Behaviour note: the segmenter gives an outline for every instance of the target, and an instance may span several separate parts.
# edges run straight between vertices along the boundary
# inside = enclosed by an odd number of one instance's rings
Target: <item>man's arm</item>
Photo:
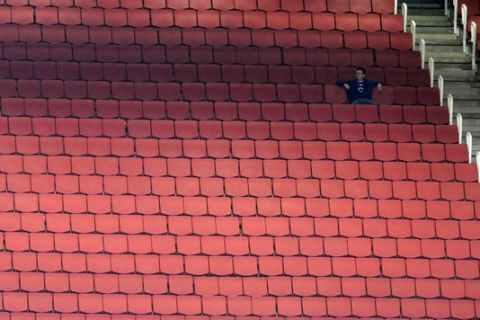
[[[342,86],[346,89],[349,90],[350,88],[350,81],[340,80],[339,80],[336,82],[337,86]]]
[[[369,81],[370,85],[372,89],[376,87],[377,89],[377,90],[381,91],[383,87],[383,84],[381,82],[375,81]]]

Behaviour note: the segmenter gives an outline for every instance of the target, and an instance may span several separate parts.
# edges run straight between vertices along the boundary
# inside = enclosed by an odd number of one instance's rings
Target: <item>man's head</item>
[[[366,71],[365,69],[360,67],[356,69],[356,79],[360,81],[363,81],[366,75]]]

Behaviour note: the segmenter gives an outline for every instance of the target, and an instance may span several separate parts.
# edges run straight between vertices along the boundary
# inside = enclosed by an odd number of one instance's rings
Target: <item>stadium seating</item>
[[[448,109],[439,105],[439,90],[430,87],[429,73],[420,67],[420,54],[412,50],[412,35],[403,32],[403,17],[394,14],[391,0],[3,0],[0,11],[0,320],[35,319],[172,319],[252,319],[393,318],[472,319],[480,317],[480,221],[480,189],[477,166],[469,163],[467,145],[458,144],[458,128],[450,125]],[[349,105],[345,90],[335,82],[352,78],[358,65],[366,68],[368,78],[384,83],[382,91],[374,91],[375,105]]]

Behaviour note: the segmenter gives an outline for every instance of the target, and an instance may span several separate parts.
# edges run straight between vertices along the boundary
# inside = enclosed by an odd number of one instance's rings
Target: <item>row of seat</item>
[[[416,124],[352,123],[334,123],[296,122],[276,121],[272,122],[262,121],[248,121],[176,120],[136,120],[106,119],[58,118],[0,117],[0,134],[19,136],[29,136],[34,135],[44,137],[50,136],[71,137],[105,137],[116,138],[121,137],[144,138],[216,139],[237,140],[243,139],[260,140],[275,140],[282,141],[293,140],[306,141],[310,140],[331,141],[350,141],[391,142],[404,143],[408,142],[429,143],[456,143],[458,139],[458,130],[456,126],[444,125]],[[199,146],[205,148],[206,142],[199,140]]]
[[[382,258],[326,257],[235,256],[173,255],[161,254],[125,254],[71,253],[1,252],[2,263],[0,271],[41,272],[56,272],[81,273],[85,272],[148,275],[161,273],[165,275],[189,275],[228,276],[232,275],[243,276],[293,276],[297,277],[309,275],[319,277],[333,276],[348,277],[358,276],[376,277],[383,276],[379,284],[383,294],[390,295],[388,278],[400,278],[417,274],[424,278],[432,274],[440,278],[450,278],[457,274],[457,279],[478,280],[478,255],[473,259],[444,259]]]
[[[23,231],[19,237],[26,237],[29,233],[31,241],[39,242],[44,237],[46,242],[53,242],[54,233],[74,233],[85,234],[98,239],[98,245],[109,243],[108,248],[115,248],[113,244],[118,237],[118,248],[126,252],[128,248],[126,235],[143,235],[132,240],[135,244],[143,237],[147,243],[151,243],[151,239],[143,236],[147,235],[165,235],[160,239],[171,248],[175,248],[175,236],[216,236],[212,238],[204,238],[207,244],[224,235],[228,255],[237,252],[248,252],[248,241],[257,241],[249,238],[262,236],[287,237],[280,241],[300,241],[299,248],[303,255],[314,256],[324,248],[322,239],[326,237],[345,237],[347,240],[331,240],[339,243],[344,252],[346,247],[355,248],[355,238],[364,237],[359,243],[378,238],[421,239],[436,239],[429,244],[437,243],[441,249],[443,242],[438,240],[464,239],[469,240],[479,240],[477,232],[479,222],[475,220],[434,220],[432,216],[427,219],[379,218],[375,217],[353,218],[268,217],[176,216],[148,215],[122,215],[86,213],[25,213],[7,212],[1,213],[0,230],[5,233]],[[452,202],[452,206],[464,207],[467,212],[469,208],[460,202]],[[97,238],[101,235],[112,235],[108,238]],[[22,240],[23,246],[27,246],[28,240]],[[258,239],[259,245],[267,240]],[[196,237],[198,244],[203,241]],[[239,236],[246,237],[239,240]],[[252,248],[258,244],[252,244]],[[53,248],[52,244],[47,248]],[[14,233],[12,238],[17,237]]]
[[[0,75],[4,78],[50,80],[78,80],[97,81],[101,80],[114,81],[156,81],[165,82],[169,81],[188,82],[226,82],[269,83],[332,84],[340,80],[350,80],[355,73],[356,67],[291,66],[242,65],[194,64],[139,64],[74,62],[30,61],[0,61],[2,68]],[[387,85],[423,87],[430,85],[430,78],[428,70],[423,69],[394,67],[366,67],[368,79],[381,82]],[[341,56],[350,54],[350,50],[329,50],[331,65],[342,65],[335,60],[349,61]],[[369,63],[360,62],[351,64],[365,66],[373,64],[373,51],[359,51],[355,53],[358,57],[369,59]]]
[[[459,239],[440,240],[380,238],[371,239],[367,238],[347,238],[333,237],[320,239],[311,237],[294,238],[290,236],[282,237],[260,237],[182,236],[118,235],[104,235],[57,233],[53,234],[45,233],[20,233],[6,232],[4,236],[4,249],[11,252],[40,252],[126,254],[150,254],[154,255],[177,254],[189,256],[202,254],[208,257],[229,256],[236,256],[315,257],[319,256],[328,257],[341,257],[345,256],[360,257],[391,257],[414,258],[427,257],[459,259],[478,258],[478,252],[474,252],[480,245],[478,238],[474,241]],[[421,264],[422,259],[415,263]]]
[[[89,314],[100,313],[108,315],[107,319],[121,319],[126,317],[116,314],[125,314],[129,317],[133,317],[138,314],[148,314],[147,319],[163,319],[209,319],[206,315],[224,318],[228,314],[233,319],[266,319],[278,319],[278,316],[284,316],[288,319],[295,319],[294,316],[311,317],[323,317],[327,315],[335,317],[372,317],[376,316],[390,318],[404,316],[409,317],[429,317],[438,319],[445,318],[468,319],[476,316],[475,309],[479,307],[474,300],[464,299],[451,300],[447,299],[381,298],[353,298],[343,297],[333,298],[311,297],[248,297],[244,296],[234,297],[217,296],[205,297],[194,295],[127,295],[117,294],[95,295],[86,295],[70,293],[8,293],[2,295],[7,312],[57,312],[62,314],[62,319],[89,319],[84,317]],[[191,315],[203,315],[197,318]],[[75,313],[75,317],[68,314]],[[190,315],[185,317],[178,315]],[[172,314],[176,316],[166,316]]]
[[[218,139],[232,139],[275,140],[283,141],[297,139],[295,140],[348,141],[394,142],[403,143],[407,142],[430,143],[456,143],[458,139],[458,131],[456,126],[442,125],[378,124],[345,123],[279,122],[260,122],[256,121],[248,122],[227,121],[223,122],[179,120],[128,120],[126,127],[129,136],[136,138],[178,138],[191,139],[195,138]],[[100,133],[107,130],[100,130],[100,122],[85,123],[83,131],[81,121],[77,132],[75,126],[69,130],[62,130],[57,120],[56,130],[52,130],[52,124],[46,128],[42,128],[42,136],[49,135],[74,136],[78,135],[91,136],[109,135]],[[8,133],[15,135],[27,135],[34,134],[34,127],[30,130],[25,126],[12,126],[10,121]],[[120,135],[110,135],[117,138]],[[75,122],[71,121],[73,127]],[[65,124],[70,122],[65,120]]]
[[[62,26],[48,26],[35,24],[22,26],[14,24],[4,24],[0,30],[0,34],[5,42],[42,42],[48,45],[55,44],[85,44],[106,45],[110,44],[123,45],[132,45],[136,44],[145,46],[158,45],[174,46],[181,45],[193,47],[208,45],[217,47],[229,45],[236,47],[246,47],[250,46],[262,48],[275,46],[281,48],[315,48],[320,47],[332,49],[342,48],[359,49],[370,48],[380,50],[390,49],[403,50],[412,50],[412,37],[411,33],[395,32],[340,31],[336,30],[325,31],[295,30],[288,29],[284,30],[264,30],[234,29],[217,28],[213,29],[193,28],[186,29],[174,27],[167,27],[159,29],[149,28],[142,29],[119,27],[84,27],[80,26],[66,28]]]
[[[79,157],[57,156],[28,156],[8,155],[0,157],[2,164],[1,172],[9,174],[16,174],[23,173],[36,175],[41,174],[63,175],[67,174],[82,175],[91,175],[96,174],[108,176],[190,177],[208,178],[212,177],[229,178],[234,177],[257,178],[291,178],[348,179],[383,180],[399,181],[403,180],[424,181],[430,180],[444,182],[451,181],[472,182],[477,180],[477,170],[474,164],[458,163],[395,162],[365,161],[297,160],[225,159],[192,159],[158,158],[100,157],[83,156]]]
[[[225,45],[215,47],[210,45],[192,46],[178,45],[174,46],[154,45],[105,45],[83,44],[77,45],[66,43],[52,44],[25,42],[1,42],[0,47],[0,57],[5,60],[14,61],[24,60],[41,61],[55,61],[59,63],[72,61],[77,62],[125,63],[182,64],[211,64],[270,65],[276,65],[299,66],[303,65],[320,66],[329,66],[329,57],[340,59],[331,62],[344,66],[373,64],[371,50],[365,49],[334,49],[319,48],[320,44],[312,42],[311,47],[301,48],[289,48],[269,47],[263,48],[251,46],[239,48]],[[388,44],[386,48],[380,47],[374,51],[374,64],[380,67],[388,67],[421,68],[420,52],[408,50],[390,50]],[[336,55],[328,54],[331,50],[335,50]],[[378,37],[382,38],[383,34],[376,33]]]
[[[471,281],[447,279],[387,279],[352,277],[259,277],[254,279],[247,277],[211,277],[183,275],[163,275],[87,274],[72,273],[2,272],[0,276],[6,281],[0,285],[3,292],[22,291],[29,292],[33,295],[37,292],[59,293],[60,292],[114,294],[159,294],[159,292],[176,295],[195,294],[205,297],[214,296],[237,297],[235,296],[262,297],[270,295],[274,297],[291,296],[289,295],[304,297],[318,295],[329,297],[339,296],[343,293],[346,297],[355,297],[368,296],[377,298],[386,291],[391,291],[393,297],[405,298],[409,297],[430,298],[436,297],[455,298],[477,298],[480,281]],[[450,286],[456,289],[451,291]]]
[[[449,123],[449,116],[447,108],[437,106],[399,105],[362,105],[340,104],[260,103],[210,102],[160,101],[128,101],[106,100],[72,99],[12,98],[0,98],[1,112],[3,116],[14,117],[24,116],[33,117],[32,122],[40,121],[39,117],[70,118],[87,118],[110,119],[116,118],[131,119],[145,119],[158,120],[162,119],[183,120],[214,120],[231,121],[235,120],[254,121],[293,121],[338,122],[349,123],[353,122],[366,123],[380,122],[390,124],[402,123],[411,124],[424,124],[445,125]]]
[[[58,320],[62,319],[69,320],[89,319],[116,320],[124,319],[126,315],[94,314],[87,314],[55,313],[51,312],[47,313],[33,312],[5,312],[0,314],[3,320],[8,320],[27,319],[31,320],[40,319],[53,319]],[[205,316],[155,315],[147,314],[149,315],[131,315],[136,319],[153,320],[206,320],[210,319],[215,320],[303,320],[306,318],[302,316],[295,317],[291,316],[236,316]],[[412,299],[407,302],[403,302],[404,314],[409,317],[424,317],[426,314],[425,300],[418,303]],[[449,318],[446,314],[450,314],[450,309],[447,300],[436,301],[440,299],[435,299],[435,302],[429,299],[429,305],[440,305],[443,309],[439,311],[433,307],[429,307],[429,314],[432,309],[434,314],[440,317]],[[454,317],[468,319],[475,316],[475,304],[470,302],[465,302],[472,305],[465,308],[461,308],[453,310]],[[332,320],[336,319],[336,317],[323,315],[320,319]],[[372,309],[373,310],[374,301],[371,301]],[[319,317],[310,317],[316,319]]]
[[[230,178],[234,177],[255,178],[288,178],[305,179],[309,178],[328,179],[342,179],[351,180],[360,179],[372,181],[379,180],[401,181],[403,180],[448,182],[452,181],[465,182],[474,182],[478,180],[478,172],[475,164],[459,163],[395,162],[363,161],[301,160],[220,159],[133,158],[128,157],[50,156],[36,156],[2,155],[0,159],[2,165],[0,172],[7,174],[23,174],[36,175],[40,174],[63,175],[93,175],[108,176],[189,177],[208,178]]]
[[[15,98],[1,98],[2,115],[11,117],[22,116],[36,117],[75,118],[91,118],[110,119],[114,118],[135,119],[142,119],[207,120],[285,121],[348,122],[370,123],[374,122],[420,124],[428,123],[437,125],[448,124],[448,108],[435,106],[401,105],[377,105],[321,104],[284,103],[257,103],[213,102],[157,101],[125,101],[109,100],[69,99]]]
[[[246,0],[242,1],[234,0],[215,0],[211,1],[197,0],[164,0],[160,1],[150,0],[63,0],[4,0],[4,4],[16,8],[24,6],[39,7],[50,7],[67,8],[71,7],[83,9],[93,8],[114,9],[120,8],[127,9],[165,9],[182,10],[186,9],[203,10],[213,9],[218,10],[233,10],[250,11],[254,10],[267,11],[277,11],[281,10],[289,12],[307,11],[310,12],[321,12],[328,11],[341,13],[342,12],[352,12],[365,13],[372,12],[388,14],[393,12],[393,0],[328,0],[286,0]]]
[[[128,26],[137,28],[146,27],[169,27],[176,26],[182,28],[190,28],[195,27],[212,28],[223,27],[228,29],[235,28],[258,29],[268,28],[277,30],[286,29],[307,30],[311,29],[328,30],[337,29],[343,31],[363,30],[368,31],[377,31],[382,30],[392,32],[403,31],[403,20],[402,15],[370,13],[313,13],[306,11],[299,12],[277,11],[267,11],[257,10],[253,11],[231,10],[212,10],[166,9],[162,10],[134,9],[73,8],[41,7],[11,7],[5,6],[0,9],[0,23],[6,24],[10,23],[24,25],[32,24],[73,26],[82,25],[94,27],[99,26],[124,27]]]
[[[464,192],[457,184],[445,184],[446,188],[466,194],[466,199],[442,201],[438,200],[428,201],[423,200],[365,199],[276,198],[232,197],[203,197],[157,196],[109,195],[53,194],[18,193],[14,194],[5,192],[0,195],[2,201],[1,206],[3,212],[11,212],[84,213],[88,212],[98,214],[106,213],[125,214],[161,214],[169,216],[176,216],[184,214],[188,216],[247,216],[320,217],[357,217],[366,218],[379,217],[383,218],[432,219],[472,219],[479,214],[478,184],[468,183]]]
[[[333,142],[309,141],[297,142],[268,140],[228,140],[214,139],[202,140],[160,139],[100,138],[70,137],[0,136],[0,155],[18,154],[23,155],[40,155],[55,156],[59,155],[76,156],[111,156],[120,157],[137,156],[149,158],[153,157],[176,158],[183,157],[195,159],[209,157],[215,159],[227,158],[246,159],[274,159],[341,160],[361,160],[396,161],[415,162],[419,161],[428,162],[446,162],[464,163],[469,161],[467,146],[463,144],[416,143],[370,142]]]
[[[343,198],[352,199],[366,199],[435,200],[479,200],[473,193],[478,189],[468,184],[464,189],[460,183],[429,181],[405,181],[318,179],[268,178],[208,178],[184,177],[110,176],[90,175],[86,176],[68,175],[55,175],[1,174],[0,179],[0,191],[5,192],[50,194],[48,193],[65,194],[132,195],[140,196],[145,195],[192,197],[196,196],[219,197],[223,196],[240,197],[248,196],[261,198],[268,197],[290,198],[288,197],[335,199]]]
[[[62,98],[80,99],[84,98],[95,99],[142,100],[183,101],[226,101],[243,102],[324,103],[342,104],[347,102],[347,93],[345,89],[331,84],[324,85],[318,84],[301,84],[247,83],[236,83],[214,82],[210,83],[196,82],[186,82],[182,83],[172,82],[120,82],[98,81],[26,80],[0,79],[0,94],[4,97],[41,98],[57,99]],[[374,91],[373,96],[377,104],[430,105],[439,105],[439,92],[437,88],[421,87],[384,86],[382,91]]]

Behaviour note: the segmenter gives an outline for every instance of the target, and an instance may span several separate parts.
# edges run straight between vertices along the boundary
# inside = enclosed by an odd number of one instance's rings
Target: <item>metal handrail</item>
[[[444,79],[442,75],[439,75],[438,78],[438,83],[437,83],[439,91],[440,105],[441,106],[443,106],[444,94]]]
[[[435,66],[434,59],[431,57],[429,57],[428,64],[429,68],[430,80],[430,87],[434,87],[434,82],[435,70]]]
[[[469,132],[467,132],[466,135],[466,141],[468,152],[468,162],[471,163],[472,163],[472,159],[473,141],[472,134]]]
[[[464,3],[461,8],[461,12],[462,16],[461,18],[462,20],[463,32],[462,36],[463,50],[464,53],[468,53],[467,40],[468,28],[467,30],[468,18],[468,9],[466,5]]]
[[[456,123],[458,131],[458,143],[461,144],[462,144],[463,132],[463,117],[461,113],[457,113],[456,119]]]
[[[477,25],[476,23],[472,21],[471,24],[471,32],[472,52],[472,69],[473,71],[477,71],[476,55],[477,53]]]
[[[424,39],[421,39],[420,41],[420,45],[421,63],[421,68],[424,69],[425,69],[425,65],[426,51],[426,44]]]
[[[407,32],[407,27],[408,11],[408,7],[406,3],[402,3],[402,7],[403,25],[403,32]]]
[[[447,104],[449,115],[449,125],[452,125],[453,123],[453,113],[454,103],[454,99],[451,93],[447,97]]]
[[[459,34],[458,25],[458,18],[457,20],[458,12],[458,0],[453,0],[453,5],[454,9],[453,20],[454,34],[457,35]]]
[[[478,177],[478,181],[480,184],[480,152],[476,152],[476,161],[477,167]]]
[[[412,47],[413,51],[416,51],[416,22],[413,20],[412,19],[410,26],[410,31],[412,35]]]

